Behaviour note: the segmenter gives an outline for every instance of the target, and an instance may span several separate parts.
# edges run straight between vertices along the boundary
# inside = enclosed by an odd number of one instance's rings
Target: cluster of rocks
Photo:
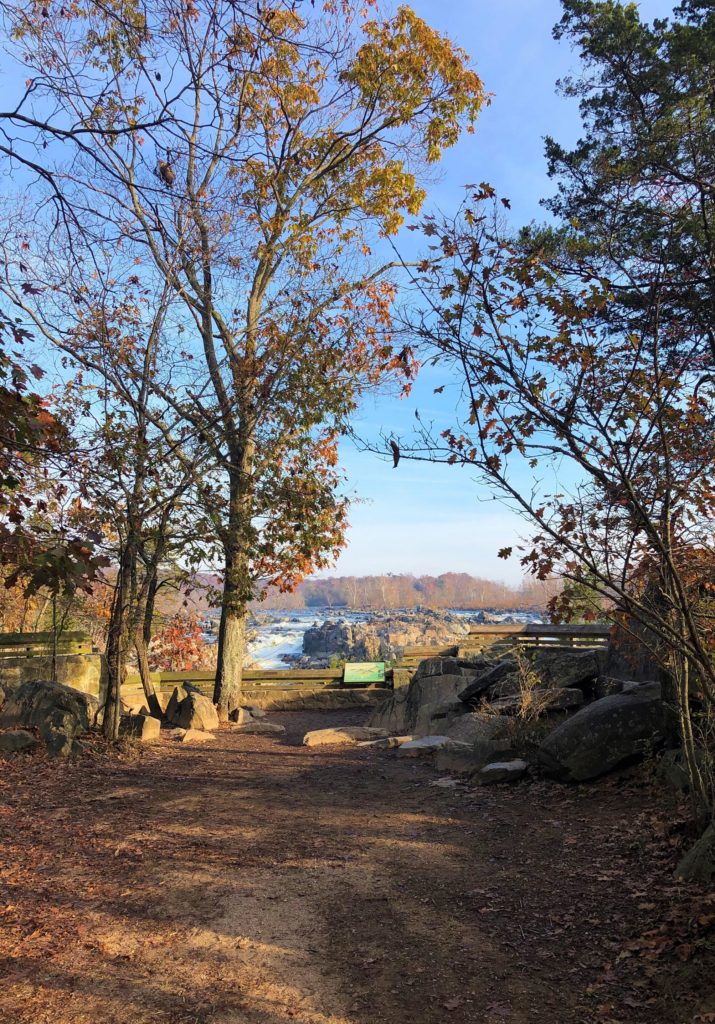
[[[65,757],[74,750],[84,734],[102,724],[104,710],[97,698],[69,686],[49,681],[27,681],[7,695],[0,688],[0,755],[28,751],[43,743],[51,756]],[[151,743],[160,740],[162,728],[168,731],[169,738],[185,743],[211,740],[219,726],[217,709],[211,700],[188,682],[175,688],[171,696],[159,695],[163,715],[161,720],[151,714],[143,699],[123,700],[119,735],[143,743]],[[234,710],[229,723],[231,729],[245,734],[280,735],[285,731],[283,727],[265,720],[265,712],[258,707],[245,705]]]
[[[431,609],[416,609],[408,611],[389,611],[374,613],[364,622],[350,622],[344,619],[316,623],[303,634],[303,655],[297,660],[304,667],[325,667],[333,659],[352,661],[381,661],[390,662],[400,658],[405,647],[416,645],[437,646],[453,643],[469,631],[463,618],[451,612]]]
[[[347,742],[397,748],[398,757],[431,757],[438,770],[465,774],[480,785],[517,780],[532,771],[575,782],[592,780],[643,755],[646,749],[665,742],[674,732],[674,723],[657,682],[629,682],[603,676],[602,654],[596,651],[570,651],[552,650],[526,655],[489,651],[462,658],[431,658],[421,662],[411,680],[373,710],[365,729],[321,730],[306,737],[305,743]]]

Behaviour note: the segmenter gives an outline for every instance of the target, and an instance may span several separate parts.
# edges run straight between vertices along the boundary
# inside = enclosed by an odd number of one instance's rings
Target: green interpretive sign
[[[348,684],[359,685],[373,683],[384,682],[385,678],[385,666],[384,662],[366,662],[364,663],[346,663],[344,668],[343,683]]]

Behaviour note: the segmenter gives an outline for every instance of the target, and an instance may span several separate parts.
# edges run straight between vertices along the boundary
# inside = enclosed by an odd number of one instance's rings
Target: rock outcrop
[[[0,712],[0,727],[16,727],[35,728],[52,756],[66,756],[71,753],[76,739],[89,729],[97,716],[98,702],[89,695],[64,685],[47,681],[31,681],[24,683],[10,694]]]
[[[519,695],[524,685],[523,675],[537,678],[538,685],[551,689],[574,688],[593,688],[601,672],[600,654],[594,650],[579,651],[548,650],[522,656],[522,668],[513,657],[507,656],[480,672],[460,694],[460,699],[468,703],[478,703],[484,699],[491,700]]]
[[[417,645],[435,646],[453,644],[468,632],[464,618],[448,611],[431,609],[415,609],[407,611],[374,612],[363,622],[349,622],[344,619],[328,620],[320,624],[316,623],[304,633],[301,665],[324,665],[334,658],[349,661],[392,661],[401,656],[405,647]]]
[[[629,691],[601,698],[584,707],[563,722],[546,737],[538,751],[538,761],[544,771],[556,777],[569,781],[581,782],[596,778],[631,760],[643,755],[646,748],[663,740],[672,729],[671,714],[661,698],[659,684],[647,683],[633,686]]]
[[[435,720],[457,711],[460,703],[457,698],[473,674],[473,665],[450,658],[430,658],[420,663],[409,685],[394,691],[393,695],[376,708],[368,722],[369,726],[383,728],[395,733],[415,733],[424,735],[431,730]]]

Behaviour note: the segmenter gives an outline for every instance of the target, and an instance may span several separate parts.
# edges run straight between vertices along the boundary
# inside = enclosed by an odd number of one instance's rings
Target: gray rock
[[[461,751],[468,752],[470,748],[467,744],[461,744],[446,736],[435,735],[418,738],[400,745],[397,752],[399,757],[417,757],[431,755],[445,748],[455,751]]]
[[[143,714],[127,714],[120,717],[120,734],[137,740],[143,743],[157,742],[160,738],[161,723],[159,719]]]
[[[481,742],[493,740],[505,734],[509,724],[497,715],[474,712],[462,715],[453,719],[445,731],[448,736],[452,739],[472,745]]]
[[[179,704],[176,713],[172,719],[173,724],[188,730],[200,730],[209,731],[218,729],[219,725],[218,714],[216,708],[209,698],[191,691]]]
[[[237,710],[246,710],[255,719],[261,719],[266,717],[266,711],[254,703],[249,705],[243,705]]]
[[[460,717],[465,710],[465,705],[455,699],[450,700],[440,700],[434,703],[423,704],[418,710],[414,727],[415,736],[446,733],[453,719]]]
[[[658,699],[662,697],[662,687],[660,682],[648,680],[649,681],[624,681],[621,693],[636,694],[646,697]]]
[[[378,728],[351,726],[345,726],[311,731],[304,735],[303,744],[309,747],[323,745],[356,745],[361,741],[380,739],[385,739],[389,736],[386,730]]]
[[[591,650],[582,651],[544,650],[529,654],[523,653],[524,670],[536,676],[540,686],[551,689],[576,688],[588,685],[593,686],[601,670],[598,652]],[[520,694],[523,686],[522,674],[516,660],[508,655],[481,674],[459,695],[461,700],[473,704],[482,699],[493,701]]]
[[[601,672],[601,657],[598,652],[593,650],[579,651],[566,651],[552,650],[537,653],[532,664],[533,669],[540,678],[544,686],[551,688],[580,687],[588,683],[593,683]]]
[[[398,733],[406,731],[407,703],[408,685],[397,690],[389,697],[374,708],[367,721],[368,727],[383,728],[389,733]]]
[[[465,774],[470,775],[485,762],[480,763],[475,757],[473,748],[465,743],[457,745],[454,740],[451,745],[446,745],[438,749],[435,754],[434,767],[441,772],[451,772],[457,774]]]
[[[54,756],[67,756],[72,750],[76,738],[89,729],[91,720],[94,716],[96,702],[89,695],[67,686],[46,681],[31,681],[23,684],[10,695],[0,713],[0,726],[17,726],[37,729],[50,754]]]
[[[179,716],[179,710],[181,703],[188,695],[188,691],[182,686],[175,687],[166,707],[165,715],[167,723],[175,724]]]
[[[190,729],[184,730],[176,730],[183,734],[178,738],[181,743],[201,742],[212,741],[216,738],[215,734],[204,730]]]
[[[464,685],[464,677],[460,674],[440,675],[415,677],[408,688],[405,703],[405,719],[401,732],[421,731],[426,735],[430,719],[440,706],[456,701],[457,695]],[[417,729],[418,721],[421,728]]]
[[[239,721],[231,726],[232,731],[240,734],[257,735],[281,735],[285,733],[285,728],[279,724],[261,720],[249,719],[245,721]]]
[[[624,680],[604,675],[600,675],[596,680],[593,687],[593,694],[594,698],[598,699],[618,693],[622,692]]]
[[[150,714],[145,698],[142,696],[137,696],[133,698],[122,696],[121,701],[121,713],[124,715],[131,715]]]
[[[465,678],[461,673],[442,675],[420,675],[416,673],[408,687],[402,687],[375,709],[368,721],[369,727],[384,728],[389,732],[402,733],[427,733],[432,716],[440,708],[450,703],[456,704],[457,693],[464,687]],[[427,659],[436,662],[450,661],[450,659]]]
[[[432,676],[455,675],[463,674],[463,663],[456,658],[447,656],[438,656],[429,658],[420,662],[414,674],[414,678],[418,679]],[[472,674],[474,670],[470,668],[469,670]]]
[[[591,703],[566,720],[548,735],[538,750],[538,761],[547,773],[571,781],[585,781],[605,774],[625,762],[640,757],[649,744],[660,742],[672,729],[671,715],[662,700],[647,690],[612,695]]]
[[[684,856],[677,865],[675,873],[677,877],[692,881],[711,882],[715,879],[715,824],[711,823],[704,833],[691,849]]]
[[[460,666],[470,674],[477,674],[482,672],[489,668],[499,660],[499,654],[490,654],[486,653],[481,649],[476,649],[463,647],[459,647],[456,656]]]
[[[404,743],[409,742],[415,738],[410,735],[408,736],[391,736],[384,738],[374,740],[362,741],[358,741],[358,746],[376,749],[393,749],[399,747]]]
[[[32,732],[20,729],[12,729],[0,733],[0,754],[20,752],[31,749],[37,745],[39,741]]]
[[[522,778],[528,770],[528,765],[526,761],[518,759],[507,761],[493,762],[484,766],[472,777],[472,781],[476,782],[481,785],[486,785],[507,782],[513,782]]]
[[[412,677],[412,673],[409,669],[401,668],[394,668],[392,673],[393,677],[393,686],[394,690],[409,686]]]
[[[468,704],[478,702],[484,693],[506,677],[514,673],[517,666],[515,659],[508,657],[490,666],[480,673],[465,687],[458,694],[460,700]]]

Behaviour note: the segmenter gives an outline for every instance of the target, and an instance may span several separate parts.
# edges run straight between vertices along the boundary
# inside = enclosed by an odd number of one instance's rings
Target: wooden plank
[[[469,626],[469,635],[483,635],[506,636],[515,635],[526,632],[527,626],[524,624],[515,624],[491,625],[475,624]]]
[[[567,635],[565,636],[596,636],[609,637],[611,628],[608,624],[564,624],[531,623],[523,624],[485,625],[480,624],[470,625],[469,635],[522,635],[534,637]]]
[[[456,656],[457,652],[457,645],[442,647],[418,646],[411,646],[403,648],[403,657],[413,658],[414,657],[441,657]]]
[[[611,628],[609,624],[594,623],[574,624],[563,623],[553,624],[532,623],[527,625],[526,630],[527,635],[533,636],[562,635],[587,636],[609,636]]]
[[[262,679],[281,679],[285,678],[306,679],[320,679],[343,680],[343,668],[309,669],[292,669],[288,668],[276,670],[245,670],[242,675],[243,680]]]
[[[26,633],[20,633],[16,632],[12,633],[0,634],[0,646],[5,646],[43,644],[52,644],[54,634],[50,631],[48,632]],[[90,643],[90,639],[87,634],[80,631],[67,631],[58,634],[58,641],[82,643]]]
[[[343,674],[343,668],[338,669],[318,669],[308,670],[304,669],[296,670],[289,669],[273,670],[245,670],[242,675],[243,681],[278,680],[290,679],[309,680],[342,680]],[[191,682],[206,682],[215,680],[215,671],[199,670],[188,670],[156,673],[152,673],[152,679],[165,683],[186,681]],[[132,677],[138,678],[137,673],[130,673]]]

